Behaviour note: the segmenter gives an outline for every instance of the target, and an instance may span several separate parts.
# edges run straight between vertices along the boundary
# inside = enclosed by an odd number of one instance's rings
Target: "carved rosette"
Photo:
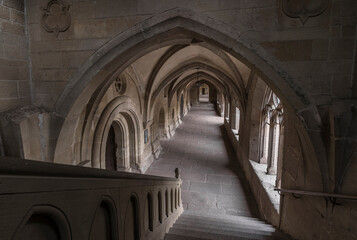
[[[60,32],[64,32],[70,27],[71,23],[71,16],[69,13],[70,4],[66,4],[64,1],[60,0],[51,0],[47,5],[47,7],[41,9],[43,13],[41,21],[42,26],[47,32],[54,33],[57,38]]]
[[[299,18],[304,25],[306,21],[307,21],[309,17],[314,17],[318,16],[324,12],[327,8],[329,3],[329,0],[281,0],[281,9],[283,13],[289,17],[294,18]]]

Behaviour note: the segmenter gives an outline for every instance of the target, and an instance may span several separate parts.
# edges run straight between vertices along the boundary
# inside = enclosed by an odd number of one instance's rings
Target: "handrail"
[[[322,197],[337,198],[353,200],[357,200],[357,196],[351,195],[341,194],[329,193],[323,192],[319,192],[300,190],[285,189],[279,188],[274,188],[274,191],[277,191],[280,195],[280,192],[284,193],[288,193],[300,195],[318,196]]]
[[[99,169],[80,166],[76,166],[54,163],[20,159],[21,158],[0,157],[0,175],[11,175],[34,176],[59,177],[86,178],[100,178],[121,179],[144,180],[158,180],[173,181],[177,181],[177,178],[164,177],[158,176],[148,175],[137,173],[122,172]]]

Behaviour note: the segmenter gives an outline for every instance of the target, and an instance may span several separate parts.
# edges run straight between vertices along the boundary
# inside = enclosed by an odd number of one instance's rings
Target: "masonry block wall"
[[[29,66],[28,49],[28,43],[26,35],[24,8],[24,0],[1,0],[0,3],[0,111],[4,111],[16,108],[17,107],[27,105],[31,103]]]
[[[8,146],[16,148],[13,155],[21,156],[24,136],[33,135],[25,129],[36,129],[37,152],[28,155],[38,160],[54,161],[55,149],[62,131],[72,136],[71,141],[59,143],[62,151],[57,155],[70,164],[78,164],[75,158],[79,152],[68,153],[69,149],[77,149],[81,144],[72,131],[89,114],[83,107],[96,101],[88,96],[109,87],[107,77],[121,66],[126,70],[134,60],[140,59],[138,64],[158,60],[166,46],[152,54],[143,55],[170,38],[169,34],[154,38],[167,28],[170,17],[182,16],[175,24],[179,25],[189,21],[184,32],[170,32],[177,37],[188,36],[185,43],[181,38],[179,44],[195,44],[209,40],[241,60],[249,69],[244,76],[257,75],[275,92],[290,111],[287,133],[292,133],[285,140],[285,145],[291,148],[284,160],[283,186],[287,188],[301,187],[300,181],[309,183],[310,190],[356,194],[357,154],[356,114],[357,96],[357,56],[357,0],[326,0],[307,7],[307,13],[286,4],[285,0],[223,0],[211,1],[123,0],[119,1],[107,0],[61,0],[63,14],[58,17],[59,9],[52,9],[49,0],[29,0],[25,2],[13,0],[0,0],[0,112],[11,111],[21,119],[12,127],[21,131],[16,139],[9,141]],[[313,199],[301,201],[286,198],[281,223],[283,229],[303,239],[326,239],[325,232],[330,230],[342,236],[357,238],[357,234],[349,224],[356,222],[356,205],[348,203],[342,208],[325,207],[323,201]],[[140,112],[138,122],[143,123],[140,142],[144,141],[143,131],[155,125],[150,115],[145,121],[144,105],[145,93],[141,90],[146,88],[148,83],[133,69],[138,82],[139,94],[132,92],[138,103],[135,111]],[[172,104],[176,107],[167,111],[166,121],[170,120],[174,124],[179,121],[179,99],[175,96]],[[296,168],[302,161],[310,170],[301,178],[294,178],[298,173]],[[144,158],[150,154],[150,139],[148,144],[141,147]],[[112,57],[107,49],[127,57],[108,61]],[[32,104],[31,118],[19,108]],[[241,149],[248,156],[250,143],[243,143]],[[311,228],[313,220],[324,223],[321,228]],[[156,103],[166,103],[167,99],[159,94]],[[307,139],[308,147],[300,147],[300,139]],[[300,215],[293,209],[305,209],[306,215]],[[247,80],[244,85],[246,94],[251,90]],[[107,103],[105,99],[98,103],[100,111],[106,108],[100,104]],[[225,34],[223,39],[211,29]],[[151,72],[150,67],[144,67],[141,72]],[[138,33],[130,41],[124,42],[134,33]],[[239,52],[241,44],[246,51]],[[296,136],[297,126],[301,137]],[[304,155],[309,150],[311,155]],[[245,100],[253,97],[247,95]]]

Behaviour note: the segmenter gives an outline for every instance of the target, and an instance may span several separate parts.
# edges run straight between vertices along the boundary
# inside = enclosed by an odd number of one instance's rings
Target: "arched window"
[[[235,122],[235,128],[238,132],[239,135],[240,123],[240,112],[239,108],[234,109],[236,110],[236,114],[235,119],[236,117]]]
[[[157,199],[158,197],[158,219],[161,224],[162,222],[162,196],[160,190],[158,193]]]
[[[230,115],[230,103],[231,102],[227,101],[226,112],[226,118],[229,123]]]
[[[276,175],[278,171],[278,161],[282,158],[283,144],[282,146],[283,136],[283,107],[281,102],[279,98],[268,88],[266,95],[264,106],[261,119],[262,120],[261,129],[261,152],[260,163],[267,164],[267,174],[272,175]]]

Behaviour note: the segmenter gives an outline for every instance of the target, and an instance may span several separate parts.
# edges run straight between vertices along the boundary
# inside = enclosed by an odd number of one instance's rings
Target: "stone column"
[[[269,150],[270,131],[270,127],[271,111],[272,109],[270,105],[266,105],[264,112],[265,112],[265,116],[263,134],[264,134],[263,143],[263,155],[260,160],[260,163],[265,164],[266,164],[268,160]]]
[[[268,164],[267,173],[271,175],[273,175],[277,173],[277,165],[279,153],[279,149],[280,129],[280,118],[281,114],[280,110],[276,110],[272,118],[273,122],[272,123],[272,139],[271,154],[269,158],[268,159]]]
[[[282,114],[280,117],[280,130],[279,147],[278,165],[277,168],[276,185],[276,187],[280,188],[281,186],[282,169],[283,165],[283,157],[284,139],[284,119]]]
[[[229,118],[230,124],[231,129],[236,129],[236,109],[235,104],[230,104],[230,114]]]
[[[226,103],[225,105],[225,99],[222,93],[220,95],[221,112],[221,116],[224,116],[224,111],[225,107]]]

